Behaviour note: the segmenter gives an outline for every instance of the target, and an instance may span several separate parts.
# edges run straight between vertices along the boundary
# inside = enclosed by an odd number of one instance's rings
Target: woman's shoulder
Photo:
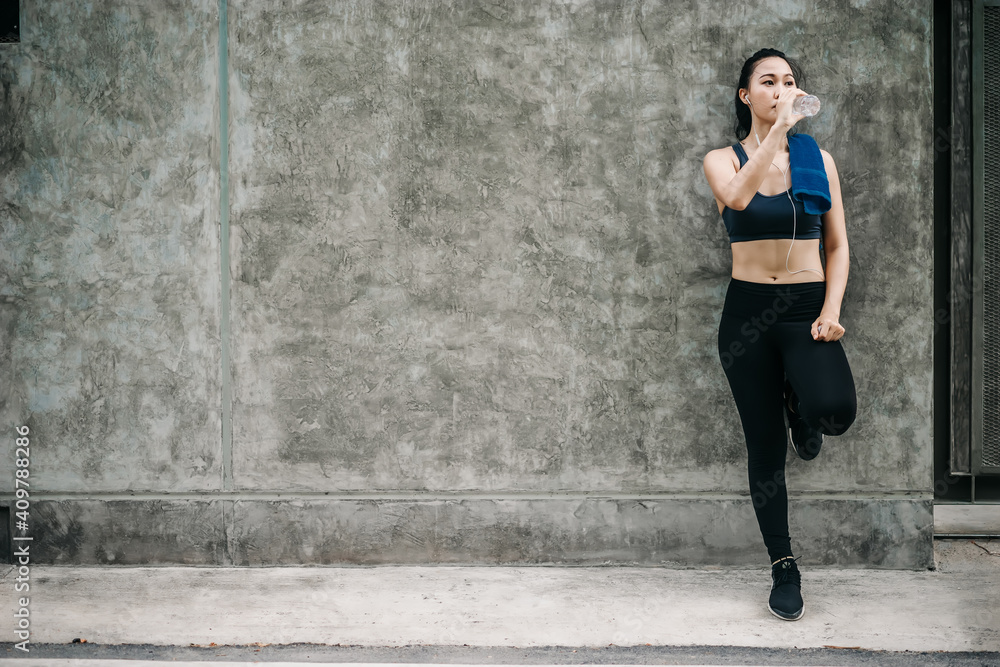
[[[704,158],[704,162],[714,161],[727,158],[731,160],[736,157],[734,150],[733,145],[728,145],[726,146],[715,149],[708,152]]]

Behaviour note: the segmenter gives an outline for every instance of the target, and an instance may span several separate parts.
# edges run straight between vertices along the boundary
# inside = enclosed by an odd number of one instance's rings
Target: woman
[[[742,421],[748,454],[748,475],[754,510],[772,566],[772,584],[768,608],[780,619],[797,620],[804,614],[798,569],[790,547],[787,498],[784,476],[787,416],[793,449],[802,459],[813,459],[819,452],[823,436],[844,434],[856,417],[856,396],[853,376],[839,339],[846,333],[839,319],[849,268],[849,253],[839,179],[833,157],[821,150],[829,191],[829,210],[819,215],[808,215],[802,203],[790,195],[788,136],[803,116],[792,113],[792,101],[802,94],[800,68],[777,49],[761,49],[744,63],[735,100],[737,145],[711,151],[704,159],[704,171],[730,236],[733,263],[718,334],[718,350]],[[819,254],[822,246],[826,257],[825,270]]]

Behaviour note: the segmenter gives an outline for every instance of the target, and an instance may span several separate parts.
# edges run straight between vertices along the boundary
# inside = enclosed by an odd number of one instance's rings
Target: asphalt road
[[[32,667],[84,667],[121,661],[168,661],[178,665],[189,663],[329,663],[338,665],[372,663],[466,665],[644,665],[809,666],[865,666],[894,667],[935,666],[968,667],[1000,667],[1000,652],[908,652],[818,648],[785,649],[721,646],[692,646],[512,647],[416,646],[330,646],[303,644],[248,646],[187,647],[142,645],[101,645],[88,644],[33,644],[28,658],[7,643],[0,650],[0,658],[11,667],[22,664]],[[135,662],[129,662],[125,667],[139,667]]]

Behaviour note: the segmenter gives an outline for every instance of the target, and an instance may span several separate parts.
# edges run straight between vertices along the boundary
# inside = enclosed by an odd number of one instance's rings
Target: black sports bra
[[[761,239],[793,238],[793,202],[795,211],[794,228],[794,239],[821,239],[822,221],[820,215],[806,215],[802,202],[794,198],[789,203],[789,196],[784,192],[774,195],[765,195],[757,192],[744,210],[738,211],[725,207],[722,212],[722,217],[728,232],[731,243]],[[741,169],[749,159],[742,146],[738,143],[732,146],[739,159]]]

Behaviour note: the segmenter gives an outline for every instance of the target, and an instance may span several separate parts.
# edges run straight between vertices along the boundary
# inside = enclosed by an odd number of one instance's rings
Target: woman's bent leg
[[[748,320],[723,313],[720,324],[718,342],[719,354],[738,409],[746,441],[748,456],[748,478],[753,505],[762,536],[772,562],[792,554],[788,529],[788,503],[784,476],[787,442],[782,401],[782,391],[784,378],[781,352],[767,333],[745,327]]]
[[[827,435],[841,435],[854,423],[857,411],[857,400],[854,379],[847,358],[840,341],[815,341],[810,332],[811,323],[799,322],[783,322],[776,328],[775,333],[780,345],[785,372],[799,401],[798,411],[809,426]]]

